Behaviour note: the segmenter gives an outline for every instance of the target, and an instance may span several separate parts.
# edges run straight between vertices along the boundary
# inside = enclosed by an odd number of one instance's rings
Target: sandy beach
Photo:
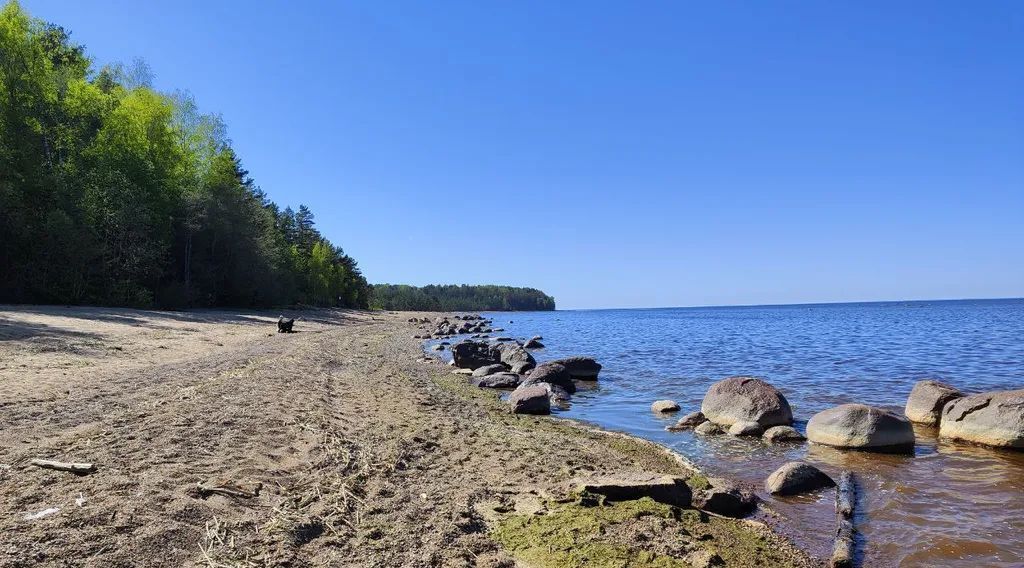
[[[644,501],[593,507],[575,503],[565,484],[572,478],[629,471],[673,474],[698,487],[705,480],[664,448],[638,439],[600,432],[568,420],[510,415],[495,392],[476,389],[440,362],[423,360],[415,325],[405,321],[415,314],[327,310],[296,312],[296,334],[275,334],[276,313],[224,311],[165,312],[104,308],[1,306],[0,313],[0,530],[0,566],[694,566],[721,563],[732,566],[809,565],[813,562],[758,522],[732,520]],[[95,463],[96,473],[82,475],[34,467],[31,459]]]

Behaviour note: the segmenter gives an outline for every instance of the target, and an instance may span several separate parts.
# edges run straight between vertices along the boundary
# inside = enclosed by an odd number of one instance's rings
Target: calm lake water
[[[814,413],[840,403],[860,402],[901,411],[914,382],[924,377],[945,381],[969,393],[1000,389],[1024,388],[1024,300],[998,300],[699,308],[572,311],[486,314],[509,335],[522,338],[541,334],[547,347],[534,353],[539,361],[577,354],[594,356],[604,365],[597,388],[579,391],[563,415],[651,439],[679,451],[707,470],[760,486],[769,473],[788,460],[808,460],[832,475],[848,468],[860,476],[857,524],[864,566],[1024,566],[1024,452],[997,451],[936,440],[936,432],[920,428],[914,456],[895,456],[841,451],[805,444],[769,447],[758,439],[695,436],[692,432],[669,433],[663,428],[677,419],[654,416],[648,408],[653,400],[666,398],[678,401],[686,412],[697,410],[710,383],[733,374],[763,377],[781,390],[790,402],[800,431]],[[796,498],[773,498],[760,488],[759,494],[782,521],[783,531],[815,555],[829,556],[834,519],[832,492]]]

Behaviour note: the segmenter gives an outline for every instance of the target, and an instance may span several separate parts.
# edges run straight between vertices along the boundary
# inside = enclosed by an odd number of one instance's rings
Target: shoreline
[[[498,397],[472,386],[440,364],[420,364],[421,344],[411,338],[410,313],[321,310],[296,312],[296,334],[276,334],[277,312],[215,310],[163,312],[124,309],[0,306],[0,381],[9,387],[0,402],[0,480],[9,490],[0,495],[0,506],[13,513],[0,519],[9,546],[0,551],[0,566],[28,566],[43,563],[128,564],[152,566],[282,564],[301,566],[580,566],[579,550],[603,559],[631,558],[637,564],[693,565],[718,555],[730,566],[812,565],[816,562],[766,525],[706,515],[645,500],[585,507],[564,492],[565,481],[579,475],[634,470],[693,476],[700,471],[679,453],[654,442],[576,421],[510,415]],[[38,458],[95,463],[97,472],[81,476],[31,467],[29,460]],[[196,484],[256,489],[255,494],[201,496]],[[551,551],[537,558],[536,540]],[[58,511],[30,520],[30,516],[49,509]]]

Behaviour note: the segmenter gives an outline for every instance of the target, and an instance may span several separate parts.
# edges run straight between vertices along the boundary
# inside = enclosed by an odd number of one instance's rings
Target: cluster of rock
[[[924,380],[915,384],[906,404],[905,413],[910,420],[924,425],[939,427],[939,437],[997,447],[1024,449],[1024,389],[988,392],[971,395],[966,395],[950,385],[932,380]]]
[[[476,314],[469,315],[455,315],[451,317],[439,317],[432,321],[427,318],[410,318],[408,322],[415,323],[428,324],[422,328],[426,333],[414,335],[415,339],[449,338],[459,335],[469,335],[474,334],[478,336],[504,330],[500,328],[492,328],[493,321]],[[434,324],[432,329],[429,324]]]

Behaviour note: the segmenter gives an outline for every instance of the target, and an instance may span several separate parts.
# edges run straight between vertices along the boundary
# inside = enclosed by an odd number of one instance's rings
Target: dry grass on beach
[[[329,310],[297,312],[296,334],[274,334],[277,313],[213,311],[163,312],[120,309],[0,306],[0,518],[0,566],[439,566],[592,565],[691,565],[706,550],[717,553],[731,565],[805,565],[808,560],[760,526],[644,505],[588,511],[571,502],[559,489],[573,475],[636,469],[690,475],[686,467],[653,444],[592,431],[566,421],[508,415],[492,393],[473,389],[439,363],[422,363],[408,315]],[[30,466],[32,458],[95,463],[99,471],[83,476]],[[54,508],[58,511],[31,520],[26,517]]]

